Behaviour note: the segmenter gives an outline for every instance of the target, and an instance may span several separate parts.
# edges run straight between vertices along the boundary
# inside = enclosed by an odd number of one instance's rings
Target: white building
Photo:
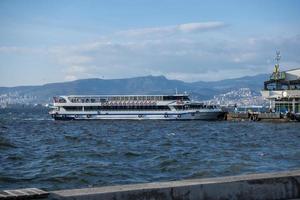
[[[271,109],[277,112],[286,113],[288,112],[293,113],[300,113],[300,68],[286,71],[282,72],[279,71],[279,64],[275,64],[275,69],[273,73],[270,77],[270,80],[264,82],[264,90],[261,91],[262,96],[270,101],[270,105]]]

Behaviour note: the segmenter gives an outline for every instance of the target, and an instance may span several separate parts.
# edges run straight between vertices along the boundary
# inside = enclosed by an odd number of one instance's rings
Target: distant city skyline
[[[102,1],[91,0],[83,1],[75,0],[49,1],[29,0],[25,1],[9,0],[1,0],[0,5],[0,86],[35,85],[89,78],[125,78],[152,75],[163,75],[170,79],[176,79],[189,82],[196,81],[213,81],[263,73],[271,73],[273,69],[276,50],[280,50],[282,57],[280,62],[282,70],[300,67],[300,1],[295,0],[277,1],[236,1],[200,1],[190,0],[180,1],[162,0],[158,1],[142,0],[120,1],[122,0]]]

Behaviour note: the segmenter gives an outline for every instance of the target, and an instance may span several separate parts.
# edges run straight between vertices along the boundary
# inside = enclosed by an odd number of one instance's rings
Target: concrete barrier
[[[280,119],[281,118],[280,113],[260,113],[258,116],[259,119]]]
[[[300,170],[294,170],[296,171],[291,171],[276,173],[253,174],[247,175],[222,177],[220,178],[195,179],[178,181],[127,185],[104,187],[80,189],[66,190],[56,191],[50,192],[49,199],[53,199],[60,200],[64,199],[81,200],[94,200],[98,199],[117,200],[210,200],[214,199],[219,200],[224,200],[228,199],[233,200],[268,200],[291,199],[295,199],[300,197]]]
[[[0,200],[10,200],[23,199],[21,200],[30,199],[44,199],[48,197],[49,193],[45,191],[41,190],[37,188],[28,188],[24,189],[8,190],[6,190],[0,191]]]

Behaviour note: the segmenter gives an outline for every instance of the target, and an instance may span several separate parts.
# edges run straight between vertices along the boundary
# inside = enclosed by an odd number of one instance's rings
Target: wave
[[[131,151],[129,151],[123,154],[127,157],[136,157],[142,155],[140,153]]]
[[[15,148],[17,147],[10,141],[4,138],[0,138],[0,149]]]

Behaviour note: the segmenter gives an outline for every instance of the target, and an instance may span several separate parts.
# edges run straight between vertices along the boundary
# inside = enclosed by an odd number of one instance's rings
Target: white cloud
[[[253,74],[251,75],[259,74],[259,72],[255,73],[249,69],[247,68],[243,68],[239,69],[222,69],[218,70],[212,69],[214,70],[209,70],[204,73],[199,72],[195,73],[189,72],[191,73],[179,72],[173,72],[165,74],[166,77],[170,79],[183,80],[189,82],[193,82],[201,80],[202,81],[213,81],[220,80],[224,79],[224,77],[236,78],[240,77],[245,76],[248,74]]]
[[[300,51],[300,35],[280,37],[273,36],[267,37],[260,37],[246,36],[237,38],[230,34],[222,33],[217,29],[225,26],[224,22],[207,22],[205,23],[190,23],[172,26],[131,30],[127,31],[119,32],[92,42],[75,45],[33,49],[20,47],[0,47],[0,57],[2,53],[19,54],[26,54],[26,57],[30,55],[34,58],[37,52],[47,52],[48,60],[44,59],[40,66],[49,67],[47,63],[52,62],[50,67],[55,66],[55,76],[60,72],[62,79],[69,80],[98,77],[105,78],[119,78],[149,75],[164,75],[169,78],[187,81],[210,80],[217,80],[261,73],[268,73],[272,71],[274,62],[274,54],[277,49],[281,50],[282,56],[282,65],[283,69],[300,67],[300,58],[298,54]],[[219,35],[207,34],[192,34],[198,31],[204,31],[209,30],[219,33]],[[127,34],[140,37],[122,37]],[[168,34],[173,34],[172,37],[164,37]],[[148,35],[155,36],[149,38]]]
[[[153,40],[146,39],[142,40],[131,40],[119,41],[109,37],[107,41],[96,42],[77,46],[67,47],[57,56],[58,60],[62,58],[61,63],[65,69],[64,72],[68,77],[86,78],[95,77],[116,78],[150,75],[165,75],[170,78],[187,81],[210,80],[217,80],[261,73],[267,73],[272,71],[274,52],[279,47],[284,50],[283,54],[283,58],[294,64],[300,64],[300,60],[296,52],[300,51],[300,46],[294,46],[300,43],[299,37],[275,38],[260,38],[228,39],[217,39],[208,41],[193,37],[183,36],[179,36],[176,38],[166,38],[161,40],[157,38]],[[248,44],[251,40],[251,45]]]
[[[203,31],[216,29],[225,27],[225,23],[221,22],[204,22],[200,23],[191,23],[181,24],[177,26],[177,29],[184,32],[188,32]]]
[[[66,75],[65,77],[65,81],[73,81],[78,79],[76,76],[72,75]]]
[[[89,63],[93,61],[93,58],[89,56],[81,55],[68,55],[70,56],[66,56],[61,58],[61,62],[65,64],[71,64],[69,65],[76,64],[84,64]]]
[[[83,73],[87,71],[87,68],[83,67],[85,66],[71,65],[71,67],[70,65],[66,71],[71,74],[78,73]]]
[[[28,54],[39,53],[43,53],[42,49],[40,48],[31,48],[27,47],[11,46],[0,46],[0,53],[15,54]]]
[[[119,35],[135,37],[138,36],[157,36],[168,35],[178,33],[187,33],[205,31],[213,30],[225,27],[225,23],[212,21],[213,22],[199,22],[182,24],[170,26],[158,27],[136,29],[134,29],[123,31],[118,32],[117,34]]]
[[[235,55],[233,55],[232,61],[235,63],[240,63],[251,62],[251,60],[255,60],[257,55],[257,53],[255,52],[244,52],[240,53],[236,52]]]

